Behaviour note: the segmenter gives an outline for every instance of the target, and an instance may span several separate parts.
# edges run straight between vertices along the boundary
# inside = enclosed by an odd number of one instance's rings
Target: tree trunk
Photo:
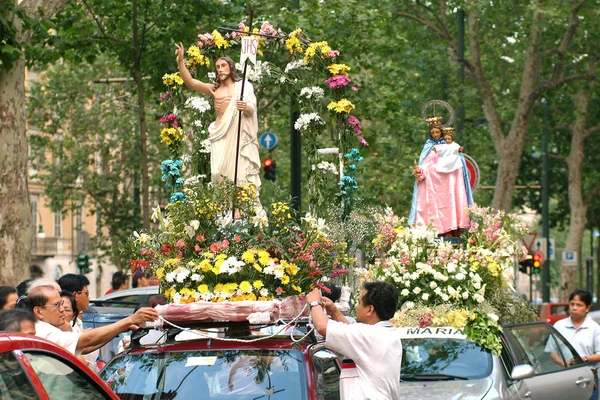
[[[29,268],[34,230],[28,191],[28,145],[26,128],[25,65],[25,61],[21,59],[15,62],[11,71],[0,70],[0,283],[15,285],[29,275]],[[68,0],[24,0],[18,4],[33,18],[51,18],[68,3]],[[14,23],[16,30],[15,37],[18,43],[28,43],[33,31],[23,31],[20,21],[15,19]],[[8,19],[15,16],[7,15]]]
[[[25,60],[18,60],[9,72],[0,73],[0,283],[11,285],[16,285],[28,275],[34,229],[28,190],[28,152],[26,128],[26,119],[25,88],[24,84],[25,72]]]
[[[590,97],[590,89],[582,86],[573,98],[575,109],[575,118],[571,126],[571,145],[569,154],[566,158],[566,162],[568,170],[568,189],[570,216],[569,227],[566,246],[566,250],[573,251],[577,251],[579,255],[578,260],[579,265],[581,265],[581,255],[583,236],[585,230],[587,211],[589,204],[584,200],[582,188],[583,184],[583,165],[585,153],[584,148],[585,140],[588,135],[586,127],[588,108]],[[576,267],[563,267],[561,271],[562,289],[562,294],[563,300],[568,300],[568,296],[572,293],[575,288],[575,271]],[[580,273],[579,283],[582,285],[583,281]]]

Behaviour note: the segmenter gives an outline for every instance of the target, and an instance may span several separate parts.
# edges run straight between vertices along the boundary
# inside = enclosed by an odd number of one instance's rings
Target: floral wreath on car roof
[[[463,330],[468,337],[498,355],[502,349],[500,334],[502,330],[501,322],[526,322],[514,320],[516,310],[499,303],[512,301],[506,293],[515,290],[511,287],[514,277],[515,262],[527,255],[527,250],[520,241],[528,232],[527,227],[513,214],[474,205],[468,208],[470,227],[462,236],[463,242],[457,246],[438,237],[438,233],[432,224],[409,227],[390,210],[376,216],[381,233],[372,241],[382,256],[362,272],[365,279],[389,282],[397,287],[401,306],[391,323],[397,327],[433,327],[450,326]],[[515,300],[515,307],[525,307]],[[536,315],[526,313],[526,320]]]
[[[288,34],[265,21],[258,28],[254,28],[251,35],[258,40],[257,60],[255,65],[248,63],[246,78],[255,85],[276,84],[297,96],[300,113],[294,127],[301,133],[309,167],[308,201],[310,213],[317,215],[333,202],[324,189],[334,181],[339,189],[337,196],[344,215],[348,215],[355,204],[358,185],[356,178],[357,164],[362,161],[359,148],[369,145],[364,138],[360,121],[355,114],[356,107],[352,100],[359,90],[349,76],[350,66],[337,61],[341,54],[325,41],[313,42],[301,28]],[[172,192],[171,203],[184,198],[182,168],[186,167],[192,177],[205,182],[210,181],[210,143],[208,139],[208,127],[215,118],[214,110],[205,95],[183,91],[183,80],[178,72],[163,75],[163,83],[169,88],[161,97],[166,114],[158,121],[162,125],[161,140],[169,149],[172,158],[163,162],[163,179]],[[187,48],[185,62],[192,75],[201,80],[213,81],[216,77],[212,66],[217,58],[227,55],[232,57],[232,49],[239,48],[242,36],[251,30],[241,21],[237,30],[224,34],[215,29],[209,33],[198,34],[198,42]],[[336,163],[320,160],[318,150],[331,127],[336,133],[335,140],[339,155]],[[280,66],[272,60],[283,53],[286,59],[285,65]],[[191,147],[191,156],[182,156],[182,149]],[[238,63],[235,68],[239,71],[244,67]],[[183,146],[188,139],[191,146]]]

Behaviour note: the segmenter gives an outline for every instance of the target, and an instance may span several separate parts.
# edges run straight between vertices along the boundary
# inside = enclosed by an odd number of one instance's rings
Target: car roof
[[[98,298],[95,300],[110,300],[110,299],[122,297],[134,295],[150,295],[159,294],[159,286],[148,286],[146,287],[142,287],[122,290],[116,291]]]

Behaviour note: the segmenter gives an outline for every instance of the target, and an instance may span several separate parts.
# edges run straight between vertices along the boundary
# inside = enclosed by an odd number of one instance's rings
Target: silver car
[[[461,331],[453,328],[399,328],[403,347],[401,379],[401,398],[405,400],[426,398],[430,400],[445,399],[504,399],[585,400],[589,399],[594,387],[593,373],[587,363],[583,362],[571,345],[551,326],[544,322],[504,326],[503,351],[500,356],[493,355],[477,344],[467,339]],[[550,354],[555,352],[567,368],[554,361]]]

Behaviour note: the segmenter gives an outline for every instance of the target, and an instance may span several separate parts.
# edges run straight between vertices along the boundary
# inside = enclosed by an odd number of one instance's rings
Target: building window
[[[61,225],[62,221],[62,215],[61,211],[59,211],[54,213],[54,237],[59,239],[62,235]]]

